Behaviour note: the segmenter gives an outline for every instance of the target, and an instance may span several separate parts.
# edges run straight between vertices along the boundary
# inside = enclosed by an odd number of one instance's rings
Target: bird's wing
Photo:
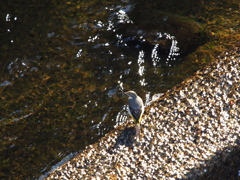
[[[142,110],[142,106],[138,107],[140,108],[133,108],[129,107],[129,109],[131,113],[131,114],[135,120],[137,124],[139,121],[139,119],[142,113],[143,113]]]

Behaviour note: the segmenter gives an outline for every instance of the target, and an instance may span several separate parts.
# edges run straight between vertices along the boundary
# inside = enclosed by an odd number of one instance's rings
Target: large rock
[[[215,165],[227,158],[233,149],[239,151],[240,117],[240,49],[236,48],[235,50],[225,53],[213,63],[207,67],[199,71],[192,77],[186,80],[171,90],[147,107],[144,115],[142,125],[142,137],[139,143],[136,144],[134,140],[134,129],[129,123],[122,126],[111,132],[101,139],[96,144],[88,146],[85,150],[63,165],[59,167],[45,179],[125,179],[156,179],[181,178],[199,179],[204,172],[211,172]]]

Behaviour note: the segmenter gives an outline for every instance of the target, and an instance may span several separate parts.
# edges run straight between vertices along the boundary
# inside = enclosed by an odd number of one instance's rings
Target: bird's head
[[[133,91],[129,91],[122,93],[129,96],[129,98],[137,98],[137,94]]]

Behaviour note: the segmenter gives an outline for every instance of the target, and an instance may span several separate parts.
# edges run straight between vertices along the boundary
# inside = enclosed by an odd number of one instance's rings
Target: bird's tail
[[[137,123],[135,128],[136,130],[136,135],[135,133],[136,140],[140,140],[140,125],[141,124]]]

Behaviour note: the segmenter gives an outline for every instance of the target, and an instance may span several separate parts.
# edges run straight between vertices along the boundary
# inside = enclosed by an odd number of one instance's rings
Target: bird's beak
[[[128,95],[128,92],[123,92],[123,95]]]

